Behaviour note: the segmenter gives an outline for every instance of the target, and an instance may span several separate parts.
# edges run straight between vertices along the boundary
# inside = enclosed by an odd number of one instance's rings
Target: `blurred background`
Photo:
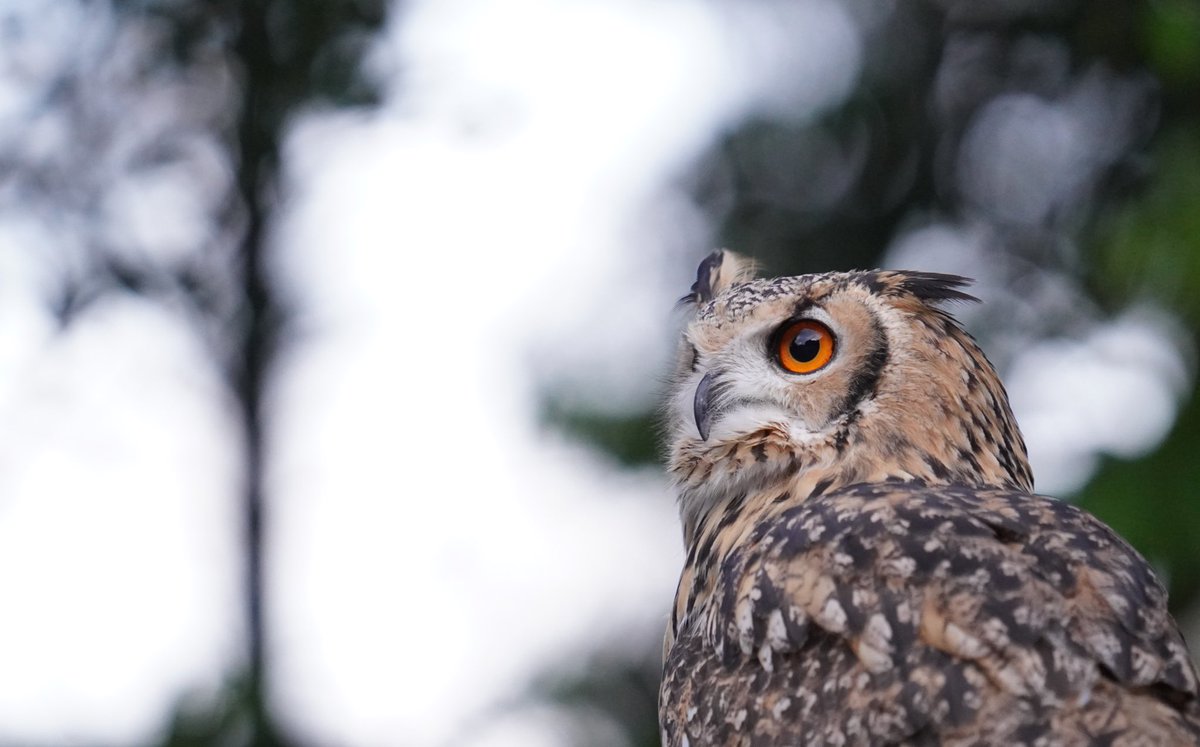
[[[680,533],[658,460],[654,411],[681,320],[673,305],[710,249],[723,245],[758,257],[772,274],[886,266],[967,274],[984,303],[958,312],[1001,370],[1028,441],[1039,491],[1081,503],[1125,535],[1159,569],[1194,648],[1200,645],[1200,403],[1193,397],[1200,326],[1200,5],[1193,0],[919,0],[885,3],[872,0],[2,0],[0,21],[0,745],[657,745],[655,702],[663,626],[681,562]]]

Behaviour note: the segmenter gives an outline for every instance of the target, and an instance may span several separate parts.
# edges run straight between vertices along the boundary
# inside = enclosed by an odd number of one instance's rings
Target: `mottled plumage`
[[[997,375],[975,343],[938,304],[973,299],[961,290],[966,279],[928,273],[874,271],[752,280],[745,261],[727,251],[706,258],[688,300],[696,313],[685,331],[667,413],[671,475],[678,495],[687,554],[666,639],[660,713],[665,745],[938,744],[1148,745],[1200,743],[1197,675],[1175,623],[1166,610],[1166,594],[1142,557],[1098,520],[1073,506],[1034,494],[1024,445]]]

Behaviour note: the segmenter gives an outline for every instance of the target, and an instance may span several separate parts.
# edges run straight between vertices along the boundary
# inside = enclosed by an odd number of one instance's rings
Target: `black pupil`
[[[801,363],[809,363],[819,355],[821,344],[821,336],[817,331],[810,329],[803,329],[792,338],[789,348],[789,352],[792,358]]]

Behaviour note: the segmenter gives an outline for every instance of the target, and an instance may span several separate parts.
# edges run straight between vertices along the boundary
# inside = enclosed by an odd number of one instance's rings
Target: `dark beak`
[[[714,392],[715,372],[709,372],[701,380],[696,390],[694,398],[694,415],[701,440],[707,440],[710,430],[712,397]]]

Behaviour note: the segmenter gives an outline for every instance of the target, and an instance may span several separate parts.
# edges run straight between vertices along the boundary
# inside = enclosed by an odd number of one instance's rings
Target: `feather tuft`
[[[688,294],[680,298],[680,304],[705,304],[725,290],[735,285],[744,283],[755,278],[758,272],[758,264],[752,259],[725,249],[717,249],[702,260],[697,270],[697,277]]]
[[[945,302],[958,302],[977,303],[981,300],[959,289],[970,285],[974,282],[973,279],[958,275],[928,272],[903,271],[898,273],[902,277],[898,287],[927,303],[936,305]]]

